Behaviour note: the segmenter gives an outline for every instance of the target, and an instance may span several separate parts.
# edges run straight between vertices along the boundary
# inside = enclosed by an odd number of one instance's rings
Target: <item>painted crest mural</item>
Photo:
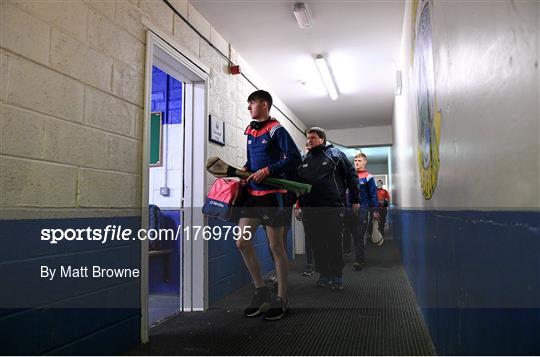
[[[441,113],[438,106],[436,91],[433,59],[431,13],[432,1],[426,0],[415,0],[412,7],[412,50],[411,54],[413,69],[414,96],[418,128],[418,138],[417,157],[421,181],[421,186],[424,198],[430,200],[436,188],[440,163],[439,158],[439,151],[441,120]]]

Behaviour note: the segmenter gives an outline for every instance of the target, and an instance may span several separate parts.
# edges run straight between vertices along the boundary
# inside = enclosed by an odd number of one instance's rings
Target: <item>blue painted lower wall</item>
[[[119,354],[139,343],[141,310],[140,297],[140,278],[67,278],[50,280],[41,277],[41,266],[57,267],[62,265],[75,267],[99,265],[104,268],[140,268],[140,244],[139,240],[125,241],[110,241],[103,244],[96,241],[62,241],[54,245],[40,239],[42,230],[47,228],[74,229],[103,229],[108,225],[116,225],[136,232],[140,227],[140,217],[108,217],[98,218],[20,220],[0,220],[1,243],[0,256],[0,275],[2,286],[0,301],[0,343],[2,354],[32,355],[41,354],[65,354],[86,355]]]
[[[404,266],[438,354],[447,355],[540,355],[540,340],[537,335],[540,328],[540,238],[539,232],[540,212],[492,211],[447,211],[401,210],[395,209],[391,211],[393,235],[400,247]]]
[[[209,261],[209,300],[210,304],[224,297],[228,294],[245,285],[251,283],[251,278],[249,273],[245,266],[241,255],[236,246],[235,240],[230,236],[226,239],[208,241]],[[264,275],[275,268],[270,253],[265,232],[260,225],[253,240],[255,249],[261,265],[261,270]],[[216,218],[209,218],[208,226],[234,226],[234,223],[226,222],[220,220]],[[292,231],[290,229],[287,234],[287,253],[290,259],[293,255]]]
[[[149,287],[149,293],[180,294],[181,280],[180,267],[181,263],[180,259],[182,255],[182,240],[154,240],[150,249],[163,250],[170,250],[171,252],[165,255],[149,256],[149,277],[148,281]],[[181,211],[175,210],[161,210],[160,229],[170,229],[176,232],[181,223]],[[168,282],[163,278],[166,276],[168,277]]]

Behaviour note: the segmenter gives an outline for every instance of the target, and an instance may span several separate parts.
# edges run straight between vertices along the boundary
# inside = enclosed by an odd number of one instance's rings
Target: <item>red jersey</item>
[[[378,188],[377,191],[377,198],[380,204],[381,203],[385,201],[385,200],[389,202],[390,202],[390,197],[388,191],[382,188]]]

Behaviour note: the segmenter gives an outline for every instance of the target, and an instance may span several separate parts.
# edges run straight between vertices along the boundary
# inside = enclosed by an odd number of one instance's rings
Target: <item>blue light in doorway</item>
[[[157,67],[153,65],[152,76],[152,98],[151,102],[152,112],[163,112],[163,124],[182,124],[182,83]]]

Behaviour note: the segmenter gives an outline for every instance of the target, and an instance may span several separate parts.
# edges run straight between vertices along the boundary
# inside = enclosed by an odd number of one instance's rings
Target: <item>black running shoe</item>
[[[343,289],[343,282],[342,277],[334,277],[332,280],[331,290],[336,291],[342,291]]]
[[[267,278],[266,277],[264,281],[267,283],[275,283],[277,281],[277,277],[276,273],[274,273],[270,274]]]
[[[302,276],[312,276],[314,272],[314,270],[312,266],[311,265],[307,265],[307,266],[306,270],[302,273]]]
[[[255,317],[265,312],[269,309],[271,301],[271,297],[270,293],[267,289],[262,292],[256,291],[249,306],[244,309],[244,317]]]
[[[273,300],[268,310],[264,315],[264,319],[267,320],[271,321],[278,320],[282,318],[289,312],[288,303],[284,301],[281,297],[278,297],[274,300]]]
[[[356,262],[353,265],[353,269],[356,271],[361,271],[363,267],[363,264]]]

